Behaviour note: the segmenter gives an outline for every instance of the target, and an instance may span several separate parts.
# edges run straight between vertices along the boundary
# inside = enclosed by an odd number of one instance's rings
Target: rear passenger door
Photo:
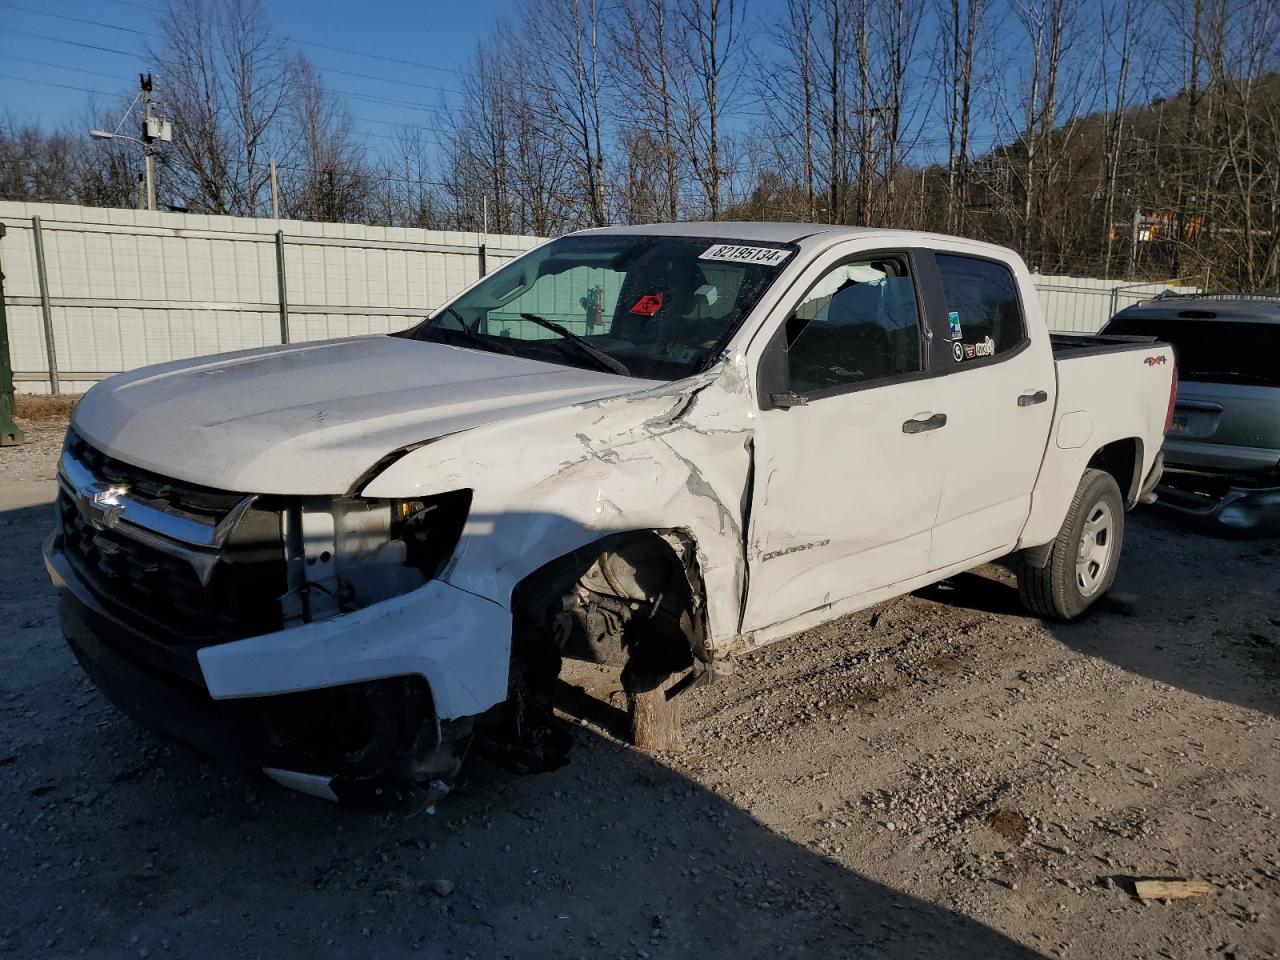
[[[1018,280],[1009,262],[940,251],[933,256],[942,306],[940,315],[931,318],[935,335],[947,341],[951,356],[938,380],[938,407],[948,415],[947,428],[930,436],[931,452],[942,471],[941,495],[932,540],[930,568],[936,570],[1015,545],[1030,511],[1030,498],[1043,459],[1056,399],[1055,367],[1048,338],[1038,324],[1036,338],[1028,331],[1027,310],[1038,310],[1038,304],[1023,304]]]

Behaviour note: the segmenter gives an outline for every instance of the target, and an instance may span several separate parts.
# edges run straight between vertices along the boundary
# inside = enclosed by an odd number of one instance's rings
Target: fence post
[[[0,447],[20,444],[24,442],[24,435],[14,422],[15,404],[14,387],[10,357],[4,299],[3,268],[0,260]],[[0,222],[0,240],[5,236],[5,225]]]
[[[290,344],[288,303],[283,231],[278,229],[275,236],[275,244],[277,267],[279,315],[281,344]]]
[[[47,275],[47,269],[40,216],[32,216],[32,222],[39,291],[47,357],[49,366],[49,381],[52,395],[60,395],[60,384]]]

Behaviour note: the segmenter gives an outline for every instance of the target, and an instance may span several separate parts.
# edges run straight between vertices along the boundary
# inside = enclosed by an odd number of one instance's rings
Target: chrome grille
[[[170,480],[110,457],[71,433],[60,464],[58,514],[63,551],[72,568],[107,611],[156,644],[193,653],[199,647],[281,629],[280,598],[287,588],[280,520],[282,506],[258,498]]]

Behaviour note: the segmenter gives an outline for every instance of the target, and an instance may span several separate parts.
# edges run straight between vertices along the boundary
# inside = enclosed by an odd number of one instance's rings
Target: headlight
[[[471,490],[461,490],[427,497],[399,500],[354,497],[306,498],[287,509],[284,524],[290,588],[284,603],[286,620],[294,623],[319,619],[360,608],[411,591],[439,575],[456,548],[470,508]]]

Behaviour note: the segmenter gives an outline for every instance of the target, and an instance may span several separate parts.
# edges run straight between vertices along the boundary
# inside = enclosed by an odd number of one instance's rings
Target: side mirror
[[[759,408],[763,410],[784,409],[807,403],[807,399],[791,390],[787,344],[787,325],[783,323],[771,338],[761,358],[757,372],[756,382]]]

